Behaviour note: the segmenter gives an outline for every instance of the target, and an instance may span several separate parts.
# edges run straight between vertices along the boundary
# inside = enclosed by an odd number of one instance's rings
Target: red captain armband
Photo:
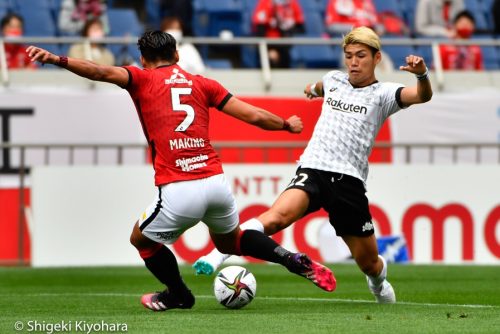
[[[59,56],[59,60],[56,64],[57,66],[65,68],[68,66],[68,57],[64,56]]]
[[[283,125],[282,130],[289,131],[290,131],[291,127],[290,123],[287,120],[283,119]]]

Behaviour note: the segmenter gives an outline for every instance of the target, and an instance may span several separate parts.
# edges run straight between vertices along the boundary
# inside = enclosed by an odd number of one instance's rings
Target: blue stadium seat
[[[242,25],[242,15],[244,8],[244,4],[242,0],[195,0],[193,3],[193,29],[196,36],[218,36],[221,30],[231,30],[235,36],[243,36]]]
[[[130,9],[118,9],[112,8],[107,10],[110,28],[109,36],[115,37],[132,36],[141,36],[144,30],[134,10]],[[109,49],[114,53],[116,59],[122,58],[126,54],[130,55],[138,63],[140,54],[135,42],[126,46],[120,45],[109,45]]]
[[[414,32],[415,24],[415,13],[416,9],[417,1],[413,0],[400,0],[400,7],[402,15],[403,18],[406,23],[412,32]]]
[[[159,28],[163,13],[161,13],[161,0],[145,0],[145,8],[147,21],[150,26],[155,28]]]
[[[240,49],[241,51],[241,65],[246,68],[255,68],[259,67],[260,62],[258,52],[258,47],[254,45],[242,45]],[[257,0],[256,0],[254,4],[250,3],[255,0],[246,0],[246,6],[248,6],[243,13],[241,27],[243,36],[253,36],[254,32],[252,30],[252,16],[254,8],[251,7],[256,4]]]
[[[341,54],[341,49],[337,46],[334,47],[326,45],[297,45],[292,47],[290,52],[291,60],[291,66],[296,68],[300,67],[313,68],[338,68]]]
[[[24,7],[38,8],[53,9],[55,5],[55,1],[53,0],[35,0],[37,1],[29,0],[11,0],[15,7],[19,8]]]
[[[139,20],[137,16],[135,11],[131,9],[116,9],[112,8],[107,10],[110,28],[110,36],[139,36],[143,33],[144,29]]]
[[[476,30],[484,32],[492,29],[491,28],[488,24],[488,22],[486,12],[483,7],[482,3],[477,0],[465,0],[465,5],[467,10],[471,12],[475,19],[476,23]],[[489,8],[487,12],[491,11],[490,10]]]
[[[325,2],[322,0],[299,0],[299,3],[304,13],[311,12],[311,11],[316,12],[321,15],[325,10]]]
[[[400,5],[400,3],[396,0],[373,0],[377,12],[379,13],[386,12],[391,12],[396,14],[401,17],[402,17],[402,11]]]
[[[250,14],[254,14],[253,13],[259,0],[243,0],[243,7],[244,11]]]
[[[483,61],[484,68],[487,70],[498,70],[500,67],[499,58],[499,54],[498,49],[494,46],[481,46]]]
[[[304,12],[305,20],[305,32],[306,36],[311,37],[319,37],[325,34],[325,29],[324,20],[322,16],[317,12],[306,11]]]
[[[479,10],[480,5],[478,0],[464,0],[465,5],[466,9],[474,13],[475,12]]]
[[[4,9],[5,11],[14,9],[13,8],[13,4],[12,0],[0,0],[0,9]]]
[[[28,7],[19,7],[19,14],[23,17],[24,21],[24,34],[27,36],[57,36],[57,28],[54,17],[51,12],[48,8],[43,9],[34,7],[35,9]]]
[[[0,7],[0,21],[9,11],[9,9],[4,7]]]
[[[205,64],[208,68],[217,69],[231,69],[233,68],[231,63],[229,60],[223,59],[204,59]]]
[[[410,45],[384,45],[383,47],[382,45],[382,50],[388,54],[394,64],[396,68],[405,63],[405,57],[411,54],[415,54],[415,49]]]
[[[423,57],[428,68],[431,68],[433,65],[433,60],[432,47],[428,45],[420,45],[415,47],[414,46],[416,55]]]

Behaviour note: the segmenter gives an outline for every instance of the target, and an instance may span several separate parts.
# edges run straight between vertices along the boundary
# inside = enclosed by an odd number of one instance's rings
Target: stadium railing
[[[227,46],[257,46],[260,63],[260,68],[266,91],[270,90],[272,82],[272,73],[268,57],[268,45],[288,45],[292,46],[309,45],[322,45],[339,46],[342,42],[342,38],[309,38],[305,37],[295,38],[285,38],[275,39],[251,37],[235,37],[226,39],[222,39],[218,37],[185,37],[182,42],[198,45]],[[421,38],[382,38],[382,44],[388,46],[426,46],[431,48],[431,55],[425,55],[432,57],[426,61],[432,60],[432,67],[434,71],[439,91],[444,88],[444,73],[440,56],[439,45],[444,43],[452,45],[477,45],[483,47],[500,47],[500,40],[489,38],[477,38],[466,40],[456,40]],[[9,83],[9,72],[6,61],[5,44],[8,43],[30,45],[30,44],[41,45],[60,44],[65,45],[77,43],[84,43],[88,54],[90,55],[90,39],[79,37],[19,37],[17,38],[0,38],[0,83],[6,87]],[[136,44],[138,37],[134,36],[128,36],[126,37],[108,37],[98,40],[99,42],[112,45],[127,45]],[[496,59],[498,63],[500,59]]]

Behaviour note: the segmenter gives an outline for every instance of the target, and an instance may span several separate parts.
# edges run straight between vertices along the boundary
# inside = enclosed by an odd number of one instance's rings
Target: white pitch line
[[[358,303],[375,304],[375,301],[369,300],[348,299],[332,298],[321,298],[299,297],[278,297],[258,296],[256,297],[260,299],[290,301],[307,302],[350,303]],[[22,294],[22,296],[44,297],[57,296],[78,296],[101,297],[140,297],[140,294],[124,293],[37,293],[33,294]],[[395,305],[419,306],[442,307],[452,307],[475,308],[500,308],[498,305],[476,304],[450,304],[428,303],[410,302],[398,301]],[[199,295],[195,298],[207,299],[211,299],[215,296],[209,295]],[[12,296],[12,294],[0,294],[0,296]]]

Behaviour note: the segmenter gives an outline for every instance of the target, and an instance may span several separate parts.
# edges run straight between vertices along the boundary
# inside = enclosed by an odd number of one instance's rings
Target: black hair
[[[84,25],[81,31],[81,36],[86,37],[88,36],[88,32],[93,25],[96,24],[100,25],[104,32],[104,25],[102,21],[98,18],[92,18],[88,20],[87,20]]]
[[[169,62],[174,60],[176,48],[177,43],[174,37],[169,34],[158,30],[153,31],[146,31],[139,39],[137,44],[142,55],[146,61],[154,62],[161,60],[169,61]]]
[[[456,23],[459,19],[464,17],[467,18],[475,25],[475,19],[473,15],[470,11],[466,10],[463,10],[458,13],[457,14],[454,19],[453,23]]]
[[[0,29],[2,29],[13,19],[17,19],[21,22],[21,26],[24,26],[24,22],[23,18],[19,15],[15,13],[7,13],[2,19],[0,23]]]

